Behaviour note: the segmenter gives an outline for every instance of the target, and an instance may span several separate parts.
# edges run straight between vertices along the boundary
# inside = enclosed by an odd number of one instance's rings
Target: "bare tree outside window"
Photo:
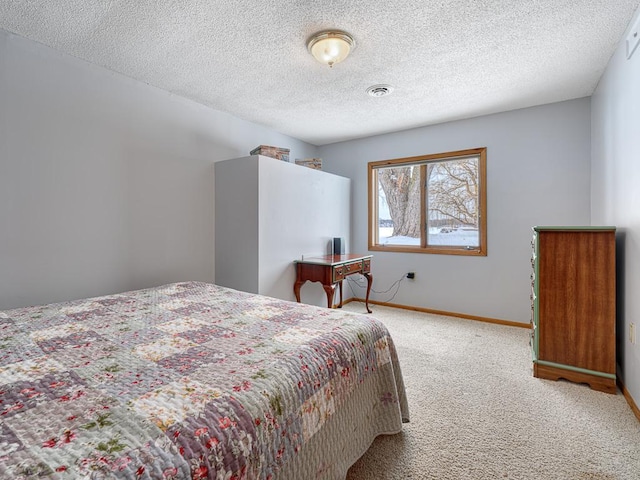
[[[479,167],[478,157],[472,157],[463,159],[432,163],[428,165],[427,186],[427,235],[442,245],[440,236],[458,231],[459,235],[451,235],[450,244],[475,247],[479,247]]]
[[[390,219],[393,227],[393,236],[403,236],[415,238],[420,238],[420,166],[406,166],[408,167],[388,168],[380,169],[378,173],[378,181],[389,210]]]
[[[486,148],[465,151],[375,162],[369,164],[371,196],[376,195],[370,202],[370,249],[377,250],[478,255],[486,255],[486,221],[485,216]]]

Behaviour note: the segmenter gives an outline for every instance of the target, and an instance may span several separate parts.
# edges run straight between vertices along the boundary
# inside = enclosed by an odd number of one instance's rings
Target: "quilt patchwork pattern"
[[[347,465],[364,452],[345,450],[343,459],[330,459],[320,456],[317,449],[343,435],[337,413],[342,407],[365,411],[375,434],[400,431],[402,419],[408,421],[408,411],[394,345],[384,325],[372,317],[277,300],[204,283],[188,282],[90,299],[0,312],[0,478],[42,478],[267,479],[284,478],[282,472],[297,472],[298,478],[334,478],[336,473],[327,474],[327,465],[334,461]],[[355,427],[356,445],[368,445],[373,438],[363,438]],[[355,410],[338,416],[343,419],[356,414]],[[349,397],[357,390],[357,405]]]

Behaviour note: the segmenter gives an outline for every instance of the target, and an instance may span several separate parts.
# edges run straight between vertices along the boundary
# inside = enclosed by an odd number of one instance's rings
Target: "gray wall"
[[[592,98],[592,219],[595,224],[610,224],[618,227],[618,291],[617,354],[620,367],[619,373],[636,404],[640,406],[640,344],[632,345],[628,338],[630,322],[640,328],[640,226],[640,48],[636,50],[630,60],[626,58],[626,35],[622,40],[614,54]],[[640,16],[639,10],[630,25]],[[636,332],[637,342],[640,342],[640,333]]]
[[[214,210],[213,161],[243,156],[260,143],[291,148],[291,158],[318,156],[316,147],[203,106],[60,53],[39,44],[0,30],[0,309],[65,300],[152,286],[180,280],[214,281]]]
[[[259,293],[259,278],[258,274],[259,258],[259,180],[256,157],[251,156],[215,162],[215,272],[216,284],[252,293]]]
[[[488,257],[476,257],[424,254],[374,252],[372,267],[375,290],[383,291],[409,271],[416,271],[416,280],[403,280],[393,303],[527,323],[530,318],[530,285],[531,227],[537,224],[554,225],[588,225],[590,221],[590,103],[587,98],[431,126],[320,147],[320,153],[327,171],[352,178],[353,203],[352,252],[367,252],[367,162],[372,161],[481,147],[487,147]],[[389,301],[392,292],[372,295],[374,300]]]

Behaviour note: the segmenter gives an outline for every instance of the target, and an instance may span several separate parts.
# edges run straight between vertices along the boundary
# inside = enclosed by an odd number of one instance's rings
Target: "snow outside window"
[[[467,255],[486,255],[486,147],[469,150],[373,162],[369,162],[369,250],[376,250]]]

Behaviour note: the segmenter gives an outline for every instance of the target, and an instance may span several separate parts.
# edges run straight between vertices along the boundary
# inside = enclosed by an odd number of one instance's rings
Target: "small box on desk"
[[[284,161],[289,162],[289,157],[290,149],[281,148],[273,146],[265,145],[261,145],[250,151],[250,155],[261,155],[273,158]]]

